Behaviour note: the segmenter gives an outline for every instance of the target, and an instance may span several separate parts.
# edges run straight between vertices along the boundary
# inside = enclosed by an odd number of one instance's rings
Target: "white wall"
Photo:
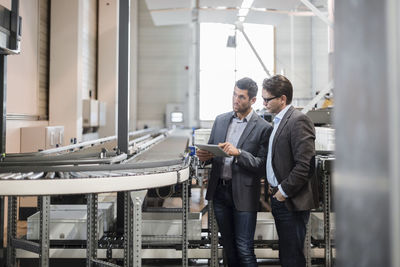
[[[316,92],[321,90],[325,88],[329,82],[329,66],[328,43],[328,28],[327,24],[317,17],[313,17],[312,20],[312,74],[312,87],[314,96]]]
[[[50,125],[65,125],[64,143],[68,145],[70,138],[77,138],[78,142],[82,137],[82,93],[83,89],[82,85],[82,51],[81,47],[82,43],[82,14],[83,0],[72,0],[68,1],[60,0],[52,0],[51,5],[51,31],[50,54],[50,95],[49,118]]]
[[[139,34],[139,0],[131,0],[131,14],[130,21],[131,19],[130,30],[130,83],[130,107],[129,126],[129,130],[132,131],[136,130],[137,126],[138,106],[138,64],[139,50],[138,52],[139,40],[138,38]]]
[[[189,71],[184,68],[189,65],[189,58],[191,51],[191,34],[190,25],[164,26],[158,27],[154,26],[150,15],[144,0],[139,0],[139,38],[138,75],[138,102],[137,106],[138,116],[138,128],[142,128],[144,124],[161,127],[164,126],[164,115],[167,103],[185,103],[187,99],[189,79]]]
[[[8,56],[7,75],[7,113],[13,113],[34,115],[38,115],[39,86],[38,73],[38,40],[39,42],[38,11],[39,5],[38,0],[20,0],[20,15],[22,18],[22,28],[21,51],[21,55]],[[11,8],[11,0],[1,0],[0,4],[6,6],[7,8]]]
[[[282,72],[292,82],[294,89],[294,97],[300,100],[296,100],[294,99],[293,104],[298,105],[302,105],[312,98],[312,88],[311,84],[312,80],[312,70],[311,65],[312,61],[311,36],[311,17],[293,17],[293,22],[289,16],[279,24],[276,28],[276,73],[280,74]]]
[[[89,98],[89,91],[95,91],[96,52],[97,46],[95,41],[96,39],[97,22],[96,17],[96,0],[72,0],[68,1],[60,0],[52,0],[51,5],[51,31],[50,54],[50,92],[49,119],[50,125],[61,125],[65,126],[64,144],[68,144],[71,138],[76,138],[78,142],[82,140],[82,98]]]
[[[47,126],[49,121],[33,121],[27,119],[30,116],[45,115],[41,109],[40,105],[39,78],[39,46],[40,42],[39,27],[39,0],[20,0],[20,15],[22,18],[22,29],[21,50],[20,54],[7,57],[7,113],[18,114],[21,119],[26,115],[27,120],[12,120],[8,119],[6,123],[6,153],[16,153],[20,152],[20,127],[43,126]],[[11,9],[11,0],[0,0],[0,4]]]
[[[101,0],[99,1],[98,46],[98,64],[97,68],[98,72],[98,100],[106,103],[107,107],[106,116],[106,127],[99,127],[99,136],[103,137],[116,135],[117,125],[117,105],[118,83],[118,4],[118,0]]]

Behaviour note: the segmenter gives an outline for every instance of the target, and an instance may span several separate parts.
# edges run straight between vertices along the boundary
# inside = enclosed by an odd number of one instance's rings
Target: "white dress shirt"
[[[274,127],[269,140],[268,152],[266,165],[267,173],[267,178],[270,185],[274,187],[278,186],[278,188],[282,195],[286,198],[288,197],[284,191],[283,190],[280,184],[278,184],[272,165],[272,146],[275,135],[276,132],[282,119],[288,110],[292,105],[288,105],[276,115],[274,119]]]

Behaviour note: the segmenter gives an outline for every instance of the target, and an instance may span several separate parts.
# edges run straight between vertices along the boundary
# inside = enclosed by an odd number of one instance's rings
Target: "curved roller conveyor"
[[[26,195],[48,195],[71,194],[101,193],[106,192],[129,191],[160,187],[183,182],[189,179],[189,170],[188,166],[186,166],[179,170],[166,172],[142,174],[131,173],[130,175],[95,178],[80,178],[58,179],[0,179],[0,195],[17,195],[21,196]]]
[[[43,157],[19,158],[14,156],[12,160],[4,160],[0,164],[0,195],[44,195],[77,194],[96,193],[139,190],[166,186],[184,182],[189,179],[189,160],[185,153],[189,138],[188,134],[173,134],[155,136],[146,148],[141,143],[139,153],[129,158],[124,154],[118,155],[109,152],[110,157],[95,156],[88,158],[86,153],[82,153],[86,157],[80,158],[72,154],[70,159],[65,155],[50,157],[48,162]],[[119,164],[115,164],[119,160]]]

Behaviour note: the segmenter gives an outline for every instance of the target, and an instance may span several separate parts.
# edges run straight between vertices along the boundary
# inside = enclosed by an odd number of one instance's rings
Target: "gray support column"
[[[182,266],[184,267],[188,266],[188,232],[187,228],[188,226],[189,206],[188,188],[190,179],[182,183]]]
[[[86,263],[86,267],[96,266],[92,264],[93,260],[97,260],[98,237],[97,229],[98,217],[98,194],[88,194],[87,197],[87,239],[86,258],[87,256]]]
[[[129,76],[130,44],[130,0],[119,0],[119,41],[118,74],[118,148],[123,152],[128,154],[128,142],[129,120]]]
[[[11,9],[12,13],[11,15],[12,17],[10,21],[11,25],[11,29],[9,43],[9,48],[12,50],[17,50],[18,48],[18,44],[17,39],[18,35],[19,23],[19,0],[12,0],[12,4]]]
[[[211,258],[210,267],[218,267],[219,265],[218,250],[218,228],[214,212],[213,203],[213,201],[208,201],[208,220],[209,236],[211,243]]]
[[[125,192],[123,193],[124,197],[124,266],[127,267],[132,267],[133,265],[133,249],[132,244],[133,227],[132,212],[132,203],[131,199],[130,192]]]
[[[40,245],[39,262],[39,266],[42,267],[48,267],[50,263],[49,262],[49,257],[50,241],[49,237],[50,227],[50,196],[39,196],[38,198],[40,214],[40,224],[39,241]]]
[[[128,134],[129,128],[129,79],[130,69],[129,71],[130,49],[130,0],[119,0],[119,29],[118,72],[118,128],[117,132],[118,138],[118,147],[120,151],[128,154],[128,148],[129,138]],[[123,227],[124,221],[123,200],[124,198],[123,193],[118,193],[117,202],[117,230],[120,232]]]
[[[15,267],[17,266],[16,261],[16,250],[11,245],[12,241],[11,240],[15,238],[16,238],[17,224],[17,198],[14,196],[9,196],[8,199],[8,215],[7,222],[8,220],[7,227],[7,267]]]
[[[387,45],[388,61],[389,101],[390,139],[391,148],[390,151],[390,186],[391,190],[390,195],[390,220],[391,224],[390,233],[391,239],[390,243],[391,247],[391,260],[392,266],[400,266],[400,211],[400,168],[399,164],[400,160],[400,109],[399,105],[400,95],[400,82],[399,78],[400,62],[400,55],[399,51],[400,43],[400,4],[398,0],[388,0],[386,9],[387,29]]]
[[[365,267],[386,266],[400,266],[393,260],[398,251],[391,251],[391,245],[397,244],[400,236],[393,234],[392,229],[399,229],[398,221],[400,204],[398,199],[393,202],[392,196],[399,195],[398,179],[400,173],[393,165],[399,165],[399,123],[398,106],[400,101],[398,84],[391,82],[398,73],[398,46],[394,49],[388,49],[392,41],[398,44],[399,18],[399,10],[397,2],[391,21],[387,19],[389,4],[394,2],[387,0],[377,1],[354,0],[352,1],[335,1],[335,112],[334,121],[336,129],[336,156],[335,175],[333,183],[335,192],[337,262],[337,266],[361,266]],[[393,65],[389,64],[392,60],[397,63]]]

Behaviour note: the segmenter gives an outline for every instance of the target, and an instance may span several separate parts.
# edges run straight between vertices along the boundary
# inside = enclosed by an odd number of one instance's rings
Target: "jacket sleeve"
[[[306,116],[302,116],[295,122],[291,131],[290,143],[294,162],[294,166],[288,176],[281,183],[282,188],[286,194],[290,197],[294,196],[311,178],[311,171],[313,162],[312,162],[315,158],[315,132],[313,124],[310,119]]]
[[[241,154],[235,158],[235,162],[237,165],[249,171],[261,176],[265,176],[266,160],[268,149],[268,144],[270,135],[272,131],[272,126],[266,126],[262,131],[258,145],[257,154],[255,155],[247,151],[243,150]]]

